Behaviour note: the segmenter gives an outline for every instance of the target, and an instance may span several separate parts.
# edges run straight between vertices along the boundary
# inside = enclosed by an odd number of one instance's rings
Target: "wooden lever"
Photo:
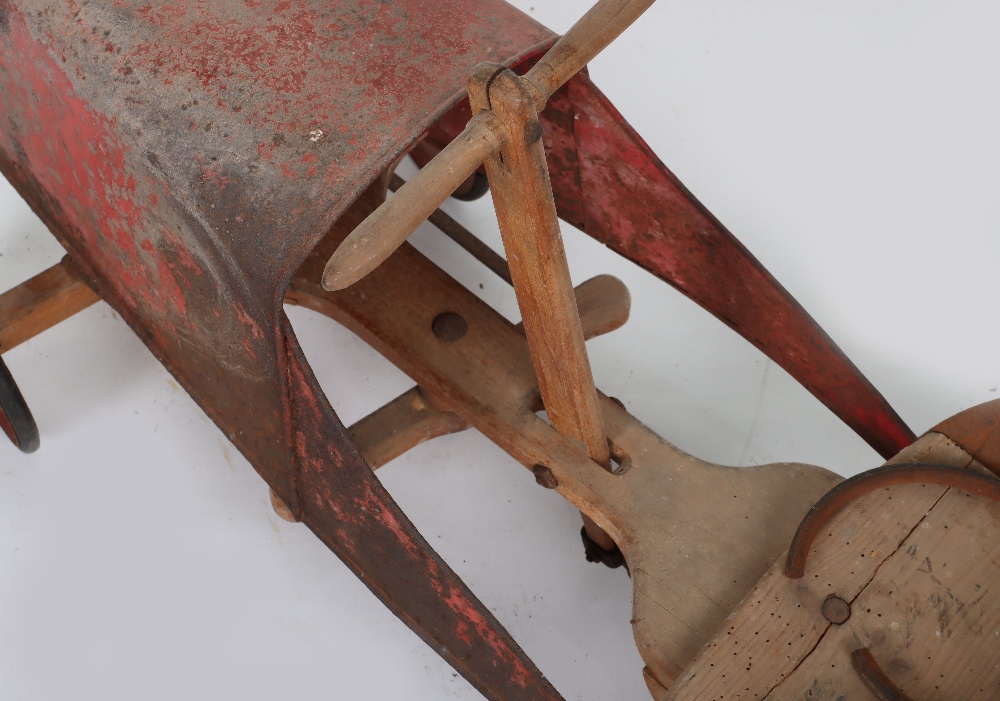
[[[470,100],[473,111],[487,109],[492,101],[492,112],[502,120],[510,136],[508,145],[485,161],[504,245],[543,402],[552,425],[566,437],[581,442],[592,459],[604,466],[609,465],[610,455],[571,281],[550,186],[535,104],[524,80],[501,68],[501,72],[490,80],[493,70],[477,70],[470,84]]]
[[[345,288],[363,277],[380,264],[491,154],[500,149],[506,141],[507,133],[499,119],[488,110],[474,117],[459,136],[390,199],[376,210],[353,231],[329,259],[322,276],[322,287],[331,291]],[[524,77],[537,111],[541,111],[552,94],[615,39],[651,5],[654,0],[599,0],[552,48]]]

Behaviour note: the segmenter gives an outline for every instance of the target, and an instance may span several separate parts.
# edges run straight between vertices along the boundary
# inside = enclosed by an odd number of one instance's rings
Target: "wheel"
[[[24,453],[32,453],[40,447],[40,438],[37,426],[29,409],[17,385],[4,362],[0,356],[0,426],[14,444]]]

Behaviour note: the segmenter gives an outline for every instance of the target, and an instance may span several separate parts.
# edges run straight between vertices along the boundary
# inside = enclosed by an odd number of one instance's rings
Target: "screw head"
[[[536,481],[539,485],[549,489],[555,489],[558,485],[558,481],[549,467],[541,465],[535,465],[532,469]]]
[[[448,311],[437,315],[432,322],[432,331],[439,340],[449,343],[457,341],[464,337],[468,331],[468,323],[460,314]]]
[[[832,623],[838,625],[842,624],[850,618],[851,612],[850,605],[843,599],[835,595],[831,595],[823,602],[822,609],[822,613],[825,618]]]

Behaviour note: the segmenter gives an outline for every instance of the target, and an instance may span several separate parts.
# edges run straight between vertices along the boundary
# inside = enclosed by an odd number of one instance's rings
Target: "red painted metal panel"
[[[576,162],[566,164],[578,174],[578,184],[555,194],[564,218],[629,259],[663,279],[731,327],[786,370],[884,457],[890,458],[916,438],[884,398],[809,315],[732,234],[671,173],[586,76],[580,76],[570,84],[569,98],[575,113],[571,121],[576,148]]]
[[[404,2],[281,0],[77,3],[73,0],[0,0],[0,168],[71,253],[97,291],[113,306],[292,509],[413,629],[490,699],[558,699],[555,691],[488,611],[426,543],[365,466],[302,359],[281,308],[286,281],[330,225],[383,169],[458,99],[470,69],[482,59],[514,61],[552,39],[550,33],[500,1]]]

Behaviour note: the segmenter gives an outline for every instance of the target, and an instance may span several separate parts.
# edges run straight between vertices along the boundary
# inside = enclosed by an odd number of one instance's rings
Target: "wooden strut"
[[[100,297],[87,286],[72,265],[67,255],[61,262],[0,295],[0,354],[5,353],[64,320],[100,301]]]
[[[12,349],[101,299],[81,279],[67,256],[58,264],[0,295],[0,355]],[[27,453],[37,450],[40,444],[39,431],[29,407],[8,368],[0,356],[0,428],[17,448]]]
[[[566,437],[583,444],[590,459],[611,470],[611,458],[580,322],[550,184],[542,139],[543,131],[528,84],[500,65],[483,63],[475,69],[469,83],[470,104],[475,115],[491,111],[500,119],[508,134],[503,148],[487,157],[485,164],[499,225],[543,403],[551,424]],[[586,534],[606,552],[616,549],[613,539],[584,515]]]
[[[432,397],[419,387],[413,387],[349,427],[348,432],[366,462],[374,471],[413,448],[431,439],[468,429],[470,424],[452,411],[436,406]],[[610,332],[624,325],[628,320],[630,309],[630,297],[627,287],[618,279],[609,275],[600,275],[583,283],[574,290],[584,336],[587,340]],[[294,515],[271,489],[270,498],[276,513],[286,521],[296,522]],[[296,293],[286,297],[286,302],[294,304],[301,299]],[[516,328],[524,330],[520,323]]]

